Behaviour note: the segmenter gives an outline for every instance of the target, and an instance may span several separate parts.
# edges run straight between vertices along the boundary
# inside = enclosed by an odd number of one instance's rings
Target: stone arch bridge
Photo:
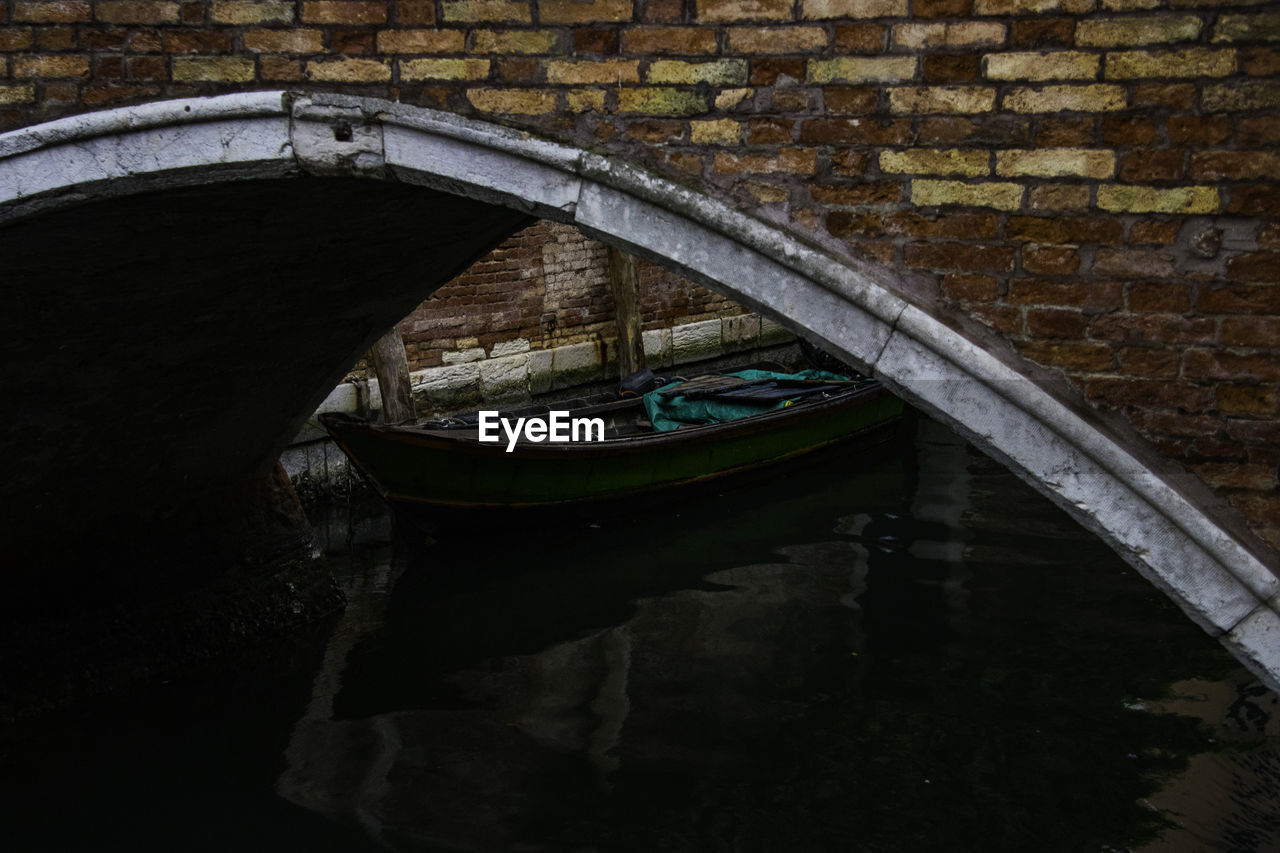
[[[719,289],[866,365],[898,392],[955,427],[1092,528],[1274,687],[1280,686],[1277,466],[1280,462],[1280,288],[1279,12],[1248,0],[533,0],[174,2],[15,0],[0,10],[0,227],[5,249],[3,347],[11,417],[4,432],[6,532],[17,543],[132,529],[230,495],[258,474],[355,355],[427,293],[534,215],[568,222]],[[257,399],[233,409],[224,389],[247,370],[262,378]]]

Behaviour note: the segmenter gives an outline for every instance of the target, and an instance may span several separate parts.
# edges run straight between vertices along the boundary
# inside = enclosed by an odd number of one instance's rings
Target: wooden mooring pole
[[[370,352],[381,396],[383,423],[401,423],[416,419],[406,352],[398,326],[394,326],[375,343]]]
[[[618,366],[620,378],[625,378],[645,367],[640,306],[638,273],[635,256],[609,245],[608,250],[608,276],[615,308],[615,316],[618,332]]]

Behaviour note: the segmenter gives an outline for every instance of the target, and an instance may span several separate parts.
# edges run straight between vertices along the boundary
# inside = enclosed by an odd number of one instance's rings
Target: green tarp
[[[754,405],[707,398],[689,399],[682,395],[676,395],[665,398],[661,395],[664,389],[673,387],[678,381],[645,394],[643,400],[646,411],[656,431],[670,431],[685,425],[715,423],[733,420],[784,407],[790,404],[791,400],[783,400],[771,405]],[[759,370],[743,370],[724,375],[751,381],[771,379],[796,380],[849,381],[849,377],[826,371],[809,369],[793,373],[781,373]]]

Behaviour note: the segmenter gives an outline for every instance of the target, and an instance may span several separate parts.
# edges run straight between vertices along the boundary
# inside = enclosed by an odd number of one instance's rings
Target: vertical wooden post
[[[405,346],[397,325],[393,327],[374,344],[370,351],[382,401],[382,414],[384,423],[399,423],[415,420],[415,414]]]
[[[609,245],[608,250],[608,276],[615,308],[615,316],[618,332],[618,365],[620,377],[624,378],[645,367],[639,294],[639,283],[635,256]]]

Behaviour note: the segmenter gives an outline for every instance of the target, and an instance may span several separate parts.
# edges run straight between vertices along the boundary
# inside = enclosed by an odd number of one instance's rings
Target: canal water
[[[623,518],[593,516],[526,527],[513,521],[427,540],[393,532],[391,521],[367,505],[330,507],[315,517],[351,603],[341,619],[298,641],[194,677],[24,725],[3,735],[3,845],[6,850],[329,851],[782,851],[1263,851],[1280,849],[1280,708],[1270,695],[1127,565],[1029,488],[941,427],[921,419],[902,442],[829,454],[742,488],[656,505]]]

